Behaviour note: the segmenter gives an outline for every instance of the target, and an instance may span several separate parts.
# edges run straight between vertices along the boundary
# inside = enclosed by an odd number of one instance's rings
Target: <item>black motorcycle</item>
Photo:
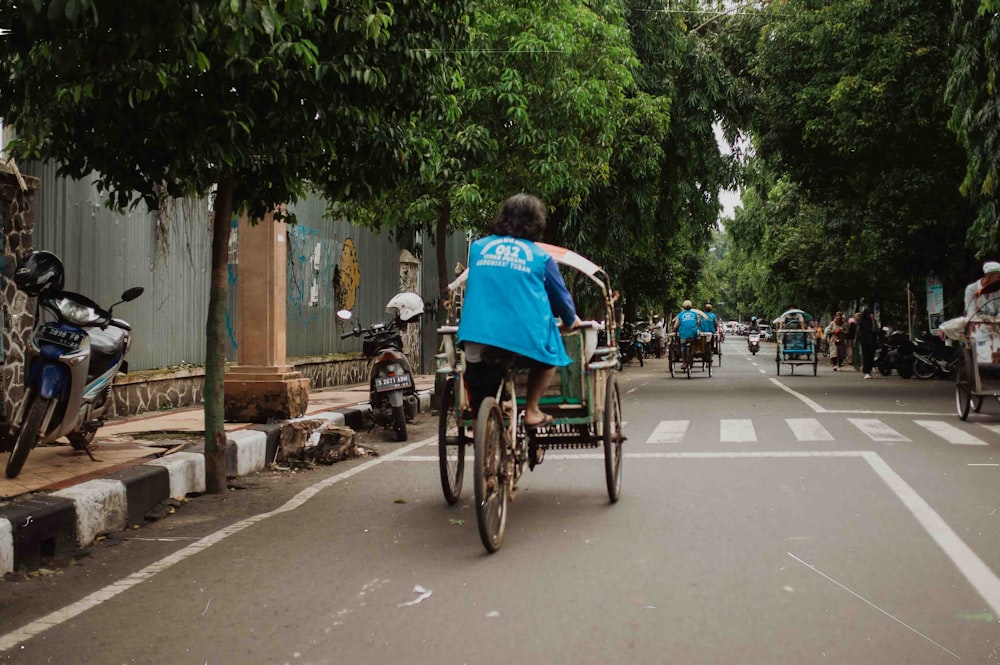
[[[644,366],[644,345],[638,338],[638,332],[635,327],[629,323],[625,323],[620,332],[618,341],[619,351],[619,362],[623,365],[627,365],[634,359],[638,359],[640,366]]]
[[[934,377],[949,380],[953,379],[957,367],[959,354],[955,348],[947,344],[938,337],[926,332],[915,343],[913,367],[913,374],[921,379],[928,379]]]
[[[897,330],[887,335],[883,334],[876,352],[873,364],[883,376],[889,376],[894,369],[903,379],[910,379],[913,375],[915,346],[905,331]]]

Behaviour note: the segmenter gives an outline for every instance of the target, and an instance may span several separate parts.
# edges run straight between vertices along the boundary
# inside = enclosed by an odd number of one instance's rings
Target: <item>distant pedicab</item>
[[[818,360],[815,336],[811,325],[814,320],[811,315],[799,309],[788,309],[772,321],[776,343],[776,371],[779,376],[783,364],[789,367],[789,371],[793,375],[796,366],[811,365],[813,375],[817,376]]]
[[[708,378],[712,376],[713,354],[715,347],[716,334],[700,331],[698,337],[689,339],[681,340],[676,332],[672,332],[667,335],[668,347],[668,367],[671,378],[680,373],[690,379],[692,370],[697,362],[700,371],[707,371]],[[701,318],[707,318],[704,312],[695,308],[690,309]]]
[[[968,418],[970,410],[979,413],[986,397],[1000,400],[1000,273],[991,273],[982,279],[982,284],[976,293],[976,298],[964,316],[941,323],[941,330],[950,338],[960,344],[958,362],[955,374],[957,415],[964,421]]]

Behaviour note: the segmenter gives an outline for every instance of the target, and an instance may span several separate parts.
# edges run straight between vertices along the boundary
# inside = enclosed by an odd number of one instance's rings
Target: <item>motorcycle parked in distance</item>
[[[886,335],[884,329],[874,360],[874,365],[883,376],[889,376],[895,368],[899,376],[905,379],[911,378],[913,374],[914,352],[915,346],[905,331],[898,330]]]
[[[388,323],[376,323],[367,328],[358,327],[341,335],[341,339],[363,336],[362,350],[365,357],[369,359],[369,391],[372,418],[375,424],[394,430],[397,441],[407,441],[406,423],[416,416],[418,405],[410,364],[403,351],[401,331],[409,323],[416,321],[423,312],[423,301],[416,293],[399,293],[390,300],[386,307],[386,312],[395,315]],[[341,310],[337,314],[341,319],[348,320],[353,314],[348,310]]]
[[[88,452],[97,431],[104,423],[115,376],[126,373],[128,365],[124,358],[130,346],[131,326],[124,320],[112,316],[114,306],[138,298],[144,291],[142,287],[133,287],[122,293],[120,301],[104,311],[95,301],[79,294],[63,291],[64,271],[61,261],[53,253],[41,251],[28,255],[19,265],[14,276],[15,286],[30,296],[36,297],[35,324],[26,354],[24,396],[10,422],[12,446],[5,473],[9,479],[19,474],[31,449],[41,443],[48,443],[65,436],[73,448]]]
[[[934,377],[949,380],[953,379],[957,367],[959,355],[956,349],[938,337],[925,332],[914,344],[913,374],[921,379],[928,379]]]
[[[747,336],[747,340],[748,348],[752,355],[756,355],[756,354],[760,349],[760,333],[755,331],[753,332],[749,332]]]
[[[633,324],[626,322],[622,327],[619,333],[618,345],[619,349],[619,363],[622,365],[627,365],[634,359],[638,359],[640,366],[644,366],[643,349],[643,345],[638,338],[639,333]]]

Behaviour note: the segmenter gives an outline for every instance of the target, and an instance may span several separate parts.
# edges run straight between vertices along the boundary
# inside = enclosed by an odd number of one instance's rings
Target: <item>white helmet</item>
[[[389,302],[386,307],[386,312],[394,315],[403,322],[409,322],[420,316],[424,310],[424,304],[419,295],[411,292],[406,292],[395,295]]]

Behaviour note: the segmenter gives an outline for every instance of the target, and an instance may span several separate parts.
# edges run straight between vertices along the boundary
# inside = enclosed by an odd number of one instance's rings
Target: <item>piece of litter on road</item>
[[[500,616],[499,612],[495,610],[489,611],[486,615],[487,618],[495,618]]]
[[[415,605],[430,597],[432,595],[432,591],[426,589],[420,585],[416,585],[413,590],[414,593],[420,594],[416,599],[403,603],[398,604],[398,608],[406,607]]]

